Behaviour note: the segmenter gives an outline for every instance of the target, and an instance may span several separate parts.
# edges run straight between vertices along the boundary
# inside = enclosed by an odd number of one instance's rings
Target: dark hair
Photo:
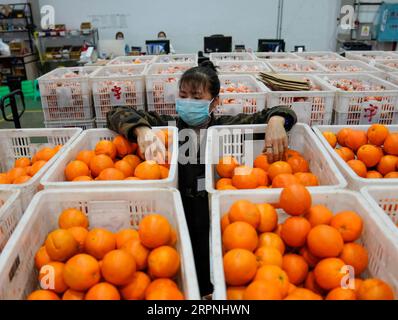
[[[122,36],[124,39],[124,34],[121,32],[117,32],[115,37],[117,40],[119,36]]]
[[[220,81],[218,77],[217,68],[211,61],[204,61],[198,66],[190,69],[185,72],[182,76],[180,80],[179,87],[181,88],[182,84],[186,84],[194,89],[200,86],[204,88],[210,92],[213,98],[218,97],[220,90]]]
[[[160,35],[163,34],[164,34],[165,37],[167,37],[166,33],[164,31],[160,31],[158,34],[158,39]]]

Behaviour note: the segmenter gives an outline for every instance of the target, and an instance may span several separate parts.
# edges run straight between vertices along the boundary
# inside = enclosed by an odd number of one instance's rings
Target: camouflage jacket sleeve
[[[161,116],[154,112],[137,111],[133,109],[126,107],[118,107],[111,111],[107,113],[107,127],[112,130],[124,136],[131,141],[135,141],[136,138],[133,132],[135,128],[142,126],[152,127],[153,126],[167,126],[169,121],[176,121],[172,116],[163,115]]]
[[[269,119],[274,116],[282,116],[285,120],[285,127],[286,131],[290,131],[297,121],[297,117],[294,111],[286,107],[278,106],[273,108],[264,110],[260,112],[253,114],[239,114],[235,116],[222,116],[216,119],[216,125],[233,125],[256,124],[263,124],[268,123]]]

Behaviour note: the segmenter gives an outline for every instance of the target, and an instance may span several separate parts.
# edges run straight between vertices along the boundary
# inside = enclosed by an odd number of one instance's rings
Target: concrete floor
[[[35,101],[32,99],[26,99],[25,103],[26,107],[26,110],[21,119],[20,118],[22,128],[44,128],[43,118],[43,114],[40,100]],[[9,122],[4,120],[2,115],[0,115],[0,129],[10,129],[14,128],[14,122]],[[8,118],[13,118],[10,116],[11,112],[9,108],[7,108],[6,113]]]

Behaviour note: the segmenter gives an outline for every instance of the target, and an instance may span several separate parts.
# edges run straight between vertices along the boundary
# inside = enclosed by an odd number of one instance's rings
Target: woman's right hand
[[[146,160],[151,160],[155,161],[159,164],[164,164],[166,157],[166,149],[162,141],[158,137],[150,128],[143,126],[144,127],[139,127],[135,129],[135,134],[137,138],[137,141],[139,148],[144,155]]]

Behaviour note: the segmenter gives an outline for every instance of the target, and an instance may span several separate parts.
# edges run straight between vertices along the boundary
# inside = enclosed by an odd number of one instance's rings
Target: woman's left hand
[[[277,116],[273,116],[269,121],[266,129],[265,136],[266,134],[265,143],[265,147],[263,152],[267,155],[269,164],[274,162],[283,160],[284,153],[288,147],[288,139],[286,131],[284,127],[285,121],[284,117]]]

